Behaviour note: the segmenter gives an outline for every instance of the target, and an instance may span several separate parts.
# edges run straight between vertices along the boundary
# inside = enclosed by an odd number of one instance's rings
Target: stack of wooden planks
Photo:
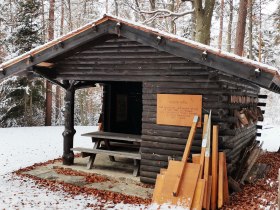
[[[210,115],[204,115],[203,137],[200,154],[192,154],[192,162],[187,162],[190,155],[190,150],[196,131],[198,120],[198,116],[194,116],[194,118],[188,138],[184,153],[181,161],[170,160],[167,169],[161,169],[160,174],[157,175],[156,183],[152,201],[160,205],[166,203],[181,206],[190,209],[215,209],[220,208],[229,201],[229,195],[226,162],[225,152],[218,152],[218,126],[213,126],[212,145],[212,152],[211,149],[211,112]]]

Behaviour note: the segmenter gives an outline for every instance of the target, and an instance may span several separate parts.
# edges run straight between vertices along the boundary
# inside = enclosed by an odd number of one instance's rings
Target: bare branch
[[[165,9],[158,9],[154,11],[145,11],[141,10],[140,13],[145,14],[153,15],[157,15],[157,14],[161,13],[163,14],[160,16],[164,17],[177,16],[181,17],[179,16],[182,16],[193,13],[194,11],[194,9],[187,11],[179,13],[173,12],[169,10]]]

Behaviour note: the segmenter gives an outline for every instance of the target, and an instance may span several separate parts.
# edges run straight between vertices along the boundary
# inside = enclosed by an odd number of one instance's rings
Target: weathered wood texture
[[[193,94],[202,95],[203,98],[202,105],[203,114],[209,113],[212,109],[212,124],[219,125],[220,130],[219,143],[220,150],[224,150],[228,154],[227,159],[231,164],[237,164],[230,158],[236,158],[246,146],[250,139],[254,138],[256,131],[252,127],[250,131],[241,129],[235,130],[233,125],[239,120],[233,114],[234,110],[239,110],[242,108],[257,106],[259,90],[259,87],[248,82],[235,77],[223,74],[218,71],[156,49],[124,38],[110,40],[90,47],[58,62],[56,66],[57,70],[55,76],[58,79],[72,79],[86,81],[106,82],[117,81],[142,82],[143,101],[142,126],[141,160],[140,175],[141,181],[145,182],[154,183],[157,175],[162,167],[167,167],[169,158],[173,158],[180,159],[183,153],[187,138],[190,128],[186,127],[161,125],[156,125],[156,100],[157,94]],[[202,134],[202,129],[198,127],[191,149],[191,153],[200,153]],[[251,97],[244,104],[242,100],[230,104],[232,97],[244,96]],[[243,131],[245,135],[243,138]]]

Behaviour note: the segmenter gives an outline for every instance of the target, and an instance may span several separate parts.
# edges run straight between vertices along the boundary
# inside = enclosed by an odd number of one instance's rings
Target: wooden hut
[[[219,141],[219,149],[226,151],[229,175],[234,173],[246,148],[254,144],[257,133],[257,121],[262,119],[262,112],[258,107],[265,104],[259,102],[259,94],[260,86],[276,93],[280,93],[280,76],[275,68],[228,53],[170,34],[126,20],[106,15],[102,18],[5,63],[0,66],[0,80],[12,75],[33,75],[40,76],[64,88],[66,92],[65,103],[65,120],[63,164],[70,165],[74,163],[73,142],[75,132],[73,119],[74,113],[74,100],[75,90],[92,86],[99,82],[104,88],[103,115],[104,133],[111,133],[110,139],[117,140],[121,134],[134,135],[135,139],[140,140],[140,177],[143,182],[154,183],[157,174],[162,167],[167,167],[169,157],[178,159],[182,156],[188,133],[190,128],[181,123],[177,124],[177,120],[190,116],[195,112],[199,112],[200,116],[212,110],[212,123],[220,126]],[[192,148],[193,153],[200,152],[202,136],[202,128],[198,128]],[[184,109],[184,103],[190,104],[191,108]],[[136,145],[132,143],[127,146],[132,148]],[[173,108],[171,103],[177,103]]]

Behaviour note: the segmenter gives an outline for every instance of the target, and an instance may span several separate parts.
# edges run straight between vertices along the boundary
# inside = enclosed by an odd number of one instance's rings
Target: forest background
[[[80,27],[100,17],[106,13],[137,22],[193,40],[254,60],[268,64],[280,69],[280,0],[124,0],[0,0],[0,63],[4,62],[48,41],[54,39]],[[64,121],[63,111],[64,107],[63,99],[65,91],[40,78],[29,79],[22,77],[12,77],[0,83],[0,127],[55,125],[62,125]],[[78,90],[75,97],[75,125],[96,125],[101,109],[102,87],[97,87]],[[262,89],[263,93],[269,95],[265,114],[266,124],[280,124],[280,116],[274,113],[280,113],[280,96]]]

